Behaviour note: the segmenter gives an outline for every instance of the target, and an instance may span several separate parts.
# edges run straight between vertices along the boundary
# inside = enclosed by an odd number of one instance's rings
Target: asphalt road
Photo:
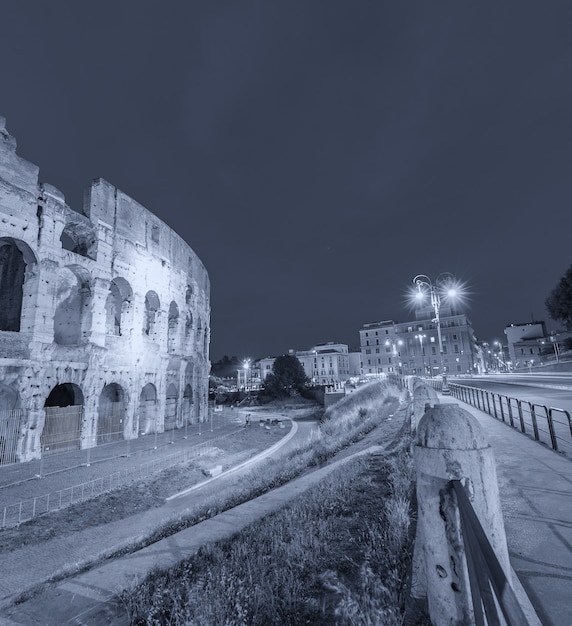
[[[510,405],[516,427],[520,429],[520,419],[517,400],[521,401],[522,416],[526,431],[529,435],[534,432],[531,414],[531,405],[535,406],[535,415],[537,419],[540,440],[550,446],[551,440],[546,416],[546,412],[552,408],[552,416],[559,450],[572,458],[572,434],[569,416],[572,416],[572,373],[543,373],[526,374],[504,374],[451,378],[449,382],[469,387],[473,387],[511,398]],[[509,401],[495,397],[497,416],[501,416],[501,403],[505,418],[509,420]],[[489,405],[494,400],[490,394]]]

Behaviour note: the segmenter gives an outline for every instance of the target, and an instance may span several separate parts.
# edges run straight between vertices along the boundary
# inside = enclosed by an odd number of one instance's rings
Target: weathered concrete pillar
[[[434,625],[455,624],[472,625],[474,620],[465,551],[461,535],[458,509],[450,481],[459,480],[463,483],[473,507],[508,579],[512,579],[500,502],[494,457],[480,424],[470,413],[455,404],[444,404],[429,408],[419,422],[414,457],[417,479],[418,523],[413,563],[413,578],[411,595],[419,600],[426,597],[430,617]]]

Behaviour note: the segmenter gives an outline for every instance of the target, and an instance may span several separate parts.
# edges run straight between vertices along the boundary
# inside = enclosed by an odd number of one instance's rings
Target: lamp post
[[[250,362],[247,358],[243,363],[244,371],[245,389],[247,392],[249,388],[248,379]]]
[[[434,284],[428,276],[420,274],[413,278],[413,283],[417,289],[415,296],[420,303],[424,301],[427,290],[429,293],[430,301],[434,311],[435,317],[432,321],[436,322],[439,347],[440,361],[440,370],[442,378],[442,394],[451,394],[447,382],[444,361],[440,317],[441,297],[443,296],[453,300],[457,294],[457,290],[454,286],[452,274],[445,273],[438,276]]]
[[[498,340],[494,340],[493,345],[498,346],[499,352],[499,356],[497,357],[499,360],[499,370],[500,372],[500,367],[502,367],[506,370],[507,368],[504,357],[504,351],[502,343]]]
[[[425,355],[423,344],[423,340],[426,338],[426,334],[419,334],[415,336],[417,337],[415,338],[419,339],[420,343],[422,358],[423,368],[423,372],[424,376],[426,374]]]

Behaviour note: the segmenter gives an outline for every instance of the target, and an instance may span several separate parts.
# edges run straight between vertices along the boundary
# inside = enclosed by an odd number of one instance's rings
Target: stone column
[[[449,481],[458,479],[463,483],[473,507],[500,563],[508,580],[512,579],[500,502],[494,457],[481,426],[471,414],[455,404],[437,405],[427,410],[419,423],[414,455],[417,478],[418,524],[413,563],[413,580],[411,594],[416,599],[426,598],[432,624],[454,624],[473,625],[474,621],[465,550],[461,534],[458,507]]]

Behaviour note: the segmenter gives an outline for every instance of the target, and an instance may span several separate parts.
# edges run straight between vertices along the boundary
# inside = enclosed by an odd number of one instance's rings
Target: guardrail
[[[499,613],[499,607],[507,626],[520,626],[528,623],[524,613],[514,592],[478,518],[460,480],[451,480],[451,485],[456,496],[459,513],[462,540],[464,545],[468,571],[474,620],[476,625],[493,624],[500,624]]]
[[[535,440],[549,446],[556,451],[572,453],[572,420],[569,412],[563,409],[535,403],[479,388],[449,382],[448,385],[452,396],[485,412],[525,434],[531,435]],[[442,391],[442,381],[438,379],[425,379],[425,383],[430,385],[438,391]]]

